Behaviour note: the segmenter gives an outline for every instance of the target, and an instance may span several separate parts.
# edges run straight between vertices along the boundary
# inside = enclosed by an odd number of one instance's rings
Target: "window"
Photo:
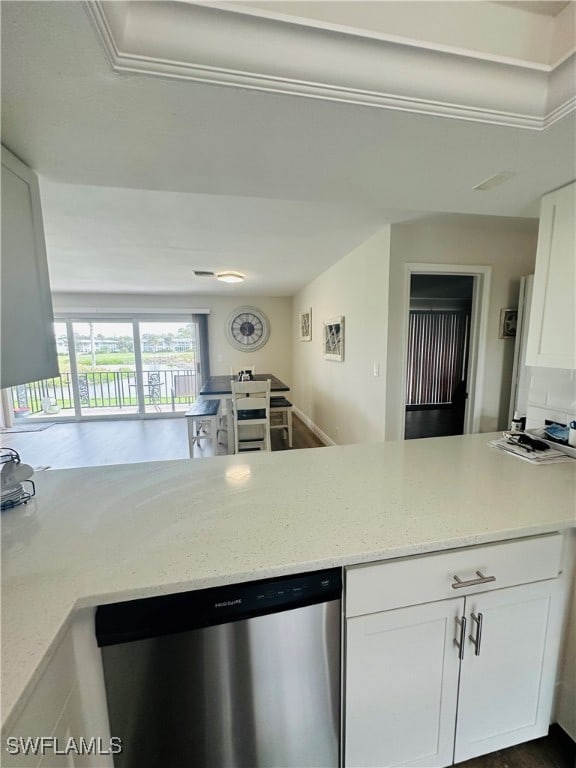
[[[206,315],[179,316],[166,318],[103,316],[58,318],[54,324],[59,362],[60,376],[54,379],[35,382],[11,388],[15,419],[48,420],[171,415],[186,411],[196,399],[203,380],[203,364],[207,357]]]

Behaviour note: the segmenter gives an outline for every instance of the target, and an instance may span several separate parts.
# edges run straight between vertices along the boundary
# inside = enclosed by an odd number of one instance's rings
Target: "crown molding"
[[[551,112],[547,114],[543,122],[543,130],[544,130],[576,110],[576,97],[573,97],[555,109]]]
[[[523,62],[503,60],[414,44],[308,26],[253,14],[241,14],[199,3],[107,3],[100,0],[89,0],[83,4],[97,32],[112,70],[120,74],[139,74],[290,95],[542,131],[576,109],[576,53],[553,68],[542,68]]]
[[[308,16],[291,15],[267,8],[253,8],[232,1],[217,0],[217,8],[221,10],[303,26],[323,30],[329,30],[338,33],[431,50],[487,61],[516,66],[547,72],[551,71],[576,51],[576,46],[552,63],[542,63],[522,58],[500,55],[484,51],[468,49],[426,40],[420,40],[413,38],[390,34],[360,26],[353,26],[314,19]],[[215,5],[214,0],[193,0],[195,5],[214,9]]]

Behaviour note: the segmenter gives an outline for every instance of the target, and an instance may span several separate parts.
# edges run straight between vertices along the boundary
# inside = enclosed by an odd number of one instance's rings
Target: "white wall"
[[[392,225],[391,233],[389,298],[390,318],[388,329],[386,440],[398,440],[404,415],[399,406],[401,400],[403,353],[401,308],[405,289],[405,264],[413,262],[491,266],[492,270],[483,398],[480,427],[481,432],[497,431],[507,426],[514,346],[513,339],[499,339],[499,321],[501,308],[517,307],[520,277],[533,271],[536,251],[538,222],[534,220],[462,215],[440,215]]]
[[[267,297],[199,295],[186,295],[91,294],[55,293],[53,297],[54,312],[95,311],[101,313],[127,311],[142,313],[161,310],[187,312],[202,308],[210,310],[208,321],[211,371],[213,375],[230,374],[230,369],[239,370],[245,365],[255,365],[257,372],[274,374],[290,386],[292,379],[292,299],[288,297],[271,298]],[[254,352],[245,353],[234,349],[229,343],[225,335],[225,322],[232,309],[245,305],[255,307],[263,311],[269,319],[271,330],[269,339],[265,346]]]
[[[325,441],[340,444],[384,440],[384,424],[387,308],[390,228],[386,227],[323,273],[293,298],[293,336],[294,340],[293,397],[296,408]],[[345,316],[345,362],[335,362],[324,359],[322,345],[323,322],[337,315]],[[312,307],[312,342],[302,342],[297,339],[298,314]],[[380,365],[380,377],[373,376],[373,363]]]

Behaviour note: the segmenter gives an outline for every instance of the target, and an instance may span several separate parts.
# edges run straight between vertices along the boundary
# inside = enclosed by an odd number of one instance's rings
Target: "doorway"
[[[472,277],[473,281],[467,362],[467,396],[464,403],[464,419],[463,430],[464,434],[479,432],[481,427],[486,345],[490,301],[491,267],[482,265],[429,263],[405,263],[405,277],[401,315],[400,341],[403,358],[397,379],[399,387],[390,393],[390,402],[396,402],[395,413],[390,420],[390,434],[393,434],[393,419],[397,425],[397,436],[390,439],[404,439],[407,396],[408,342],[409,332],[411,280],[413,275]]]
[[[409,325],[406,382],[405,438],[409,439],[463,434],[467,393],[467,378],[469,362],[470,332],[474,278],[467,275],[452,275],[412,274],[410,281]]]

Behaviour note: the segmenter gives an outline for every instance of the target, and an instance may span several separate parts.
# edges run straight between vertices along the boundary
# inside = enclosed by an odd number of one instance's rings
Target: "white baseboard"
[[[298,408],[294,405],[294,412],[299,419],[327,446],[333,446],[338,445],[313,422]]]

